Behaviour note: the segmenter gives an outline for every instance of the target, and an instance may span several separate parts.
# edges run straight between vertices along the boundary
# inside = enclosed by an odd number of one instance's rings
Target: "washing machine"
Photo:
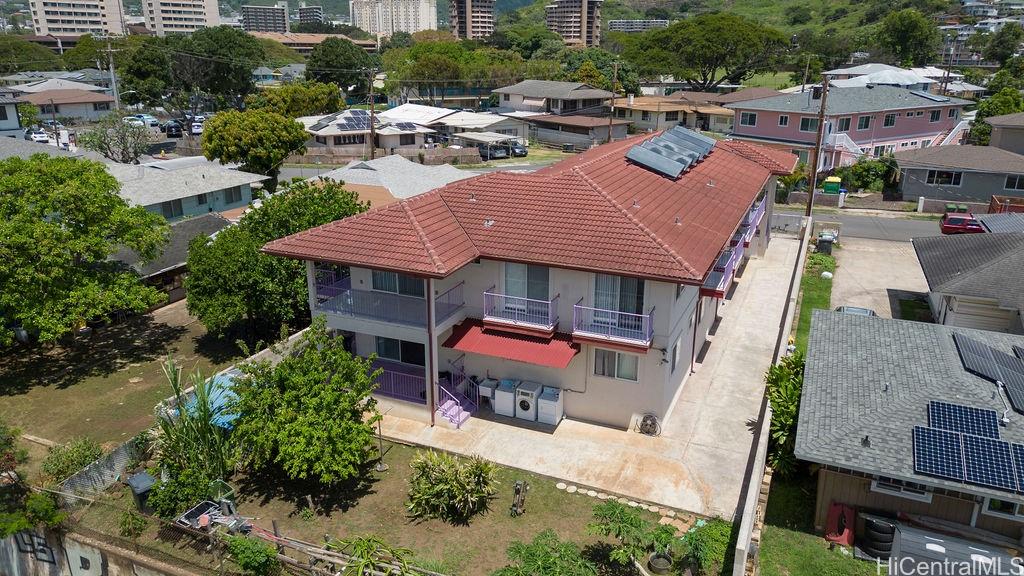
[[[499,385],[498,379],[486,378],[478,383],[478,388],[480,400],[480,409],[485,407],[493,411],[494,407],[495,390]]]
[[[495,413],[500,415],[512,417],[516,416],[516,390],[520,383],[518,380],[508,379],[502,379],[495,390],[493,404]]]
[[[515,407],[516,411],[515,416],[518,418],[531,421],[536,421],[538,412],[537,407],[537,402],[543,387],[537,382],[524,381],[519,384],[516,395]]]
[[[538,421],[542,423],[553,425],[557,425],[564,416],[564,407],[562,389],[555,387],[544,386],[537,402],[538,412]]]

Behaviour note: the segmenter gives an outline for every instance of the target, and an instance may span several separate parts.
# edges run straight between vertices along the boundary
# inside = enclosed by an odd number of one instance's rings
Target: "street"
[[[846,237],[908,242],[914,237],[935,236],[940,234],[938,221],[899,217],[877,216],[853,214],[815,213],[815,220],[821,222],[841,222],[841,236]],[[803,213],[798,209],[776,208],[776,212],[795,213]]]

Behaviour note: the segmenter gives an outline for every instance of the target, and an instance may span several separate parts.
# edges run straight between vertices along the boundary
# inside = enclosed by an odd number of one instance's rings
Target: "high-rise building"
[[[353,25],[371,34],[387,37],[396,32],[406,32],[410,33],[437,28],[437,15],[436,0],[350,0],[350,14]]]
[[[39,35],[78,35],[83,34],[104,35],[108,34],[125,35],[124,10],[121,0],[30,0],[30,7],[35,33]]]
[[[142,4],[145,26],[157,35],[162,37],[171,34],[191,33],[202,28],[219,26],[220,22],[217,0],[143,0]]]
[[[302,2],[298,10],[298,19],[300,24],[313,23],[325,23],[325,18],[322,6],[318,5],[307,5],[306,2]]]
[[[670,23],[670,20],[658,19],[628,19],[624,20],[610,20],[608,23],[608,31],[631,33],[641,33],[652,29],[668,27]]]
[[[288,1],[282,0],[271,6],[245,5],[241,7],[243,29],[248,32],[272,32],[285,33],[289,32],[288,11]]]
[[[452,33],[458,38],[463,39],[467,38],[471,39],[487,37],[492,35],[494,31],[494,0],[450,0],[450,19],[449,26]]]
[[[579,44],[587,46],[596,46],[600,45],[601,27],[600,6],[602,0],[556,0],[545,7],[546,23],[549,30],[561,36],[567,44]]]

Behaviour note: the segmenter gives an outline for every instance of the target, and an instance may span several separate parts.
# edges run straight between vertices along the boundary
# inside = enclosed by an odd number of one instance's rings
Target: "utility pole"
[[[829,85],[829,79],[827,75],[823,79],[821,90],[821,102],[818,114],[818,122],[815,147],[813,151],[811,170],[811,175],[809,181],[810,186],[805,214],[809,218],[812,213],[815,191],[818,175],[821,151],[824,136],[826,107]]]
[[[371,68],[369,71],[369,90],[370,112],[369,119],[370,141],[370,146],[369,159],[371,160],[375,159],[376,142],[375,141],[376,136],[375,125],[375,112],[374,89],[374,82],[376,74],[376,69]]]
[[[800,93],[805,92],[806,88],[807,79],[809,71],[809,63],[811,56],[809,52],[806,57],[805,68],[804,73],[802,79]]]
[[[613,63],[613,73],[612,96],[611,103],[608,126],[608,134],[606,143],[610,143],[612,140],[612,135],[613,121],[615,113],[615,102],[617,91],[618,60]]]
[[[57,130],[57,124],[55,112],[56,107],[52,98],[49,99],[52,124],[52,126],[55,133]]]
[[[120,96],[118,88],[114,66],[113,53],[117,51],[112,49],[109,35],[106,36],[107,46],[106,51],[108,55],[108,67],[112,92],[114,99],[115,109],[120,110],[121,106]]]

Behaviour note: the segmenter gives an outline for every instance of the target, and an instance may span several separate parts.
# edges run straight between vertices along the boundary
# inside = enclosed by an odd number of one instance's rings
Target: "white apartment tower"
[[[143,0],[142,4],[144,20],[146,27],[160,37],[170,34],[187,34],[203,28],[220,26],[220,20],[217,0]]]
[[[248,32],[270,32],[285,33],[289,32],[288,9],[288,2],[284,0],[271,6],[245,5],[241,7],[243,29]]]
[[[29,0],[35,34],[40,35],[78,35],[83,34],[104,35],[108,34],[119,35],[125,34],[124,11],[121,0]]]
[[[353,25],[371,34],[387,37],[396,32],[406,32],[410,33],[437,28],[436,0],[350,0],[350,14]]]
[[[494,33],[494,0],[450,0],[450,20],[449,24],[451,32],[459,39],[471,39],[488,37]]]
[[[556,0],[545,7],[546,23],[549,30],[561,36],[567,44],[572,44],[590,46],[596,46],[600,45],[601,29],[600,4],[602,0]]]

